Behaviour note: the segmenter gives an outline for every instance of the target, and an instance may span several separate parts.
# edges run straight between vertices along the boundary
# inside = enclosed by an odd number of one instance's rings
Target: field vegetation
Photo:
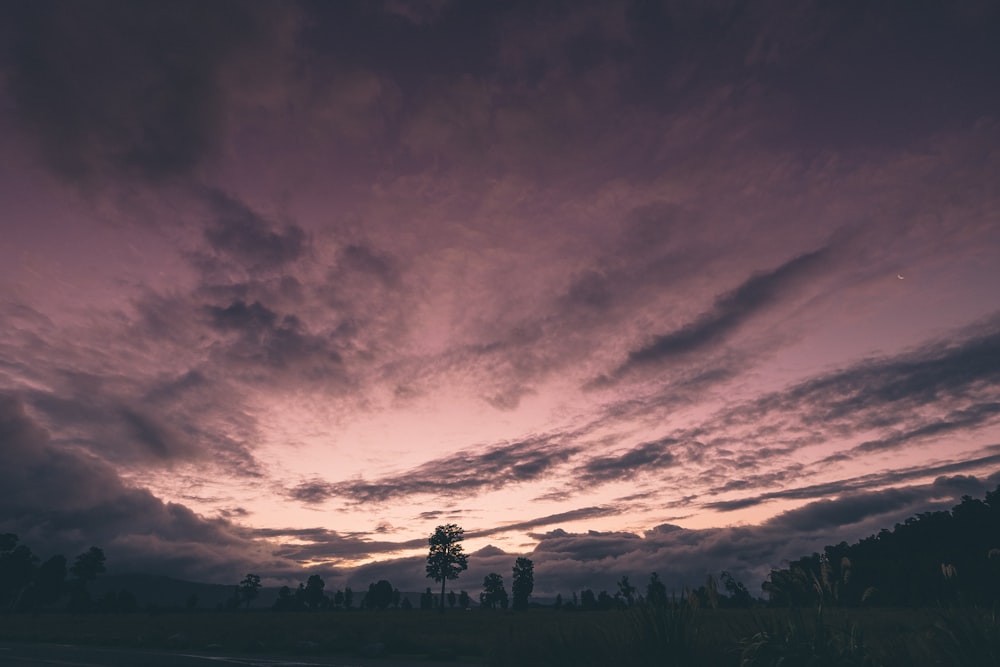
[[[95,600],[90,585],[104,570],[104,553],[96,546],[78,556],[71,567],[61,555],[42,562],[13,535],[0,535],[0,640],[71,643],[178,650],[279,654],[334,654],[403,657],[498,666],[616,665],[631,666],[854,666],[887,667],[921,665],[984,667],[1000,664],[1000,488],[979,501],[966,496],[952,511],[922,514],[852,545],[840,543],[771,571],[758,598],[727,572],[707,576],[703,585],[674,596],[654,572],[644,585],[633,585],[625,574],[614,593],[584,589],[546,606],[530,601],[535,581],[531,559],[518,557],[512,569],[512,605],[500,572],[485,576],[477,607],[467,592],[445,594],[445,584],[466,568],[459,526],[442,526],[432,538],[427,574],[442,585],[440,596],[427,588],[416,607],[388,581],[372,582],[364,594],[345,589],[330,593],[319,575],[312,575],[296,589],[284,587],[269,608],[252,607],[259,594],[260,576],[248,573],[214,609],[199,608],[197,598],[173,610],[141,604],[129,590],[111,591]]]

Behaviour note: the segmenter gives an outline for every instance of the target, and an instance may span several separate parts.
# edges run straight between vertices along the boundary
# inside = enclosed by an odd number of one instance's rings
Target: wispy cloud
[[[730,501],[713,501],[704,503],[705,507],[725,511],[733,510],[757,505],[775,499],[811,499],[825,498],[851,492],[903,483],[930,476],[978,470],[1000,464],[1000,454],[991,453],[968,460],[956,461],[927,466],[923,466],[886,471],[811,485],[788,488]]]
[[[578,452],[580,448],[570,445],[559,445],[556,438],[541,436],[512,443],[498,445],[479,451],[465,450],[443,458],[429,461],[401,474],[383,477],[373,481],[357,480],[330,483],[316,480],[304,482],[290,490],[289,496],[300,501],[314,503],[333,498],[354,503],[385,502],[396,498],[422,496],[467,496],[489,489],[543,478]]]
[[[738,287],[717,297],[712,307],[694,320],[671,332],[657,336],[643,346],[629,351],[627,360],[606,376],[601,376],[591,382],[591,386],[604,386],[619,380],[629,373],[639,369],[658,366],[673,359],[718,346],[725,341],[750,319],[761,314],[821,269],[829,260],[832,251],[827,247],[797,257],[768,272],[756,274],[745,281]]]

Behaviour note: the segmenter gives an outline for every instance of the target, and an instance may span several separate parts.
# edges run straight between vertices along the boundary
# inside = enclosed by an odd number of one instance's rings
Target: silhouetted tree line
[[[351,588],[347,587],[332,594],[324,592],[325,583],[320,575],[311,575],[305,583],[300,583],[296,590],[284,585],[279,589],[278,597],[271,608],[276,611],[354,610],[354,594]],[[391,608],[406,611],[413,609],[413,603],[386,579],[381,580],[369,584],[367,591],[361,598],[357,610],[383,611]],[[464,590],[457,594],[450,590],[445,597],[448,607],[468,608],[471,603],[468,593]],[[420,596],[420,610],[436,610],[439,602],[429,587]],[[238,608],[245,598],[241,596],[238,586],[229,604],[230,609]]]
[[[271,607],[275,611],[350,610],[354,608],[355,594],[350,586],[332,593],[325,592],[325,582],[319,574],[309,575],[306,583],[300,583],[295,590],[283,585],[278,592],[278,598]],[[361,608],[382,609],[394,604],[399,606],[399,591],[395,589],[385,579],[369,585],[368,593],[362,600]]]
[[[980,500],[965,495],[953,510],[921,513],[850,546],[845,542],[791,562],[787,568],[772,571],[762,586],[773,606],[823,605],[846,606],[874,605],[885,606],[989,605],[1000,603],[1000,490],[1000,485]]]
[[[89,586],[105,569],[105,555],[99,547],[93,547],[76,557],[72,565],[67,567],[67,558],[59,553],[42,562],[27,545],[20,543],[18,536],[11,533],[0,534],[0,611],[31,611],[49,608],[64,608],[75,612],[98,611],[132,611],[136,606],[135,597],[129,591],[109,592],[98,601],[92,599]]]
[[[589,588],[573,593],[569,600],[558,594],[553,607],[565,611],[600,611],[623,610],[639,606],[659,608],[748,608],[762,603],[754,598],[743,584],[725,570],[718,578],[709,573],[704,584],[694,589],[682,589],[679,595],[673,593],[668,595],[667,588],[656,572],[652,572],[643,591],[631,583],[628,576],[622,576],[617,583],[617,590],[613,594],[604,589],[596,593]]]
[[[483,589],[479,597],[481,609],[507,609],[509,605],[515,610],[523,610],[529,608],[529,601],[534,585],[534,576],[533,563],[529,558],[519,557],[515,561],[512,570],[511,596],[509,596],[504,585],[502,576],[498,573],[490,573],[484,578]]]

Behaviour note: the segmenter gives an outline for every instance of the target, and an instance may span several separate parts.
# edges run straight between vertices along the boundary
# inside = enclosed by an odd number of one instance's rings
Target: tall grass
[[[698,643],[697,611],[685,604],[674,604],[663,607],[641,605],[622,611],[575,612],[568,614],[550,614],[548,622],[521,626],[517,633],[512,632],[501,639],[490,656],[490,664],[496,667],[519,665],[527,667],[552,667],[572,665],[581,667],[615,665],[626,667],[685,667],[691,665],[717,665],[719,656],[710,656]]]
[[[739,667],[781,667],[795,665],[806,667],[876,667],[877,663],[866,648],[863,633],[858,624],[853,622],[846,627],[838,627],[831,624],[824,618],[822,606],[813,611],[792,610],[782,618],[757,616],[758,631],[741,642]]]
[[[279,654],[296,653],[328,653],[425,658],[487,663],[493,667],[553,667],[564,666],[681,667],[834,666],[909,667],[921,665],[951,667],[1000,667],[1000,618],[989,610],[965,609],[699,609],[677,602],[664,608],[638,606],[627,610],[561,612],[537,608],[524,612],[461,612],[452,614],[319,612],[315,613],[228,612],[74,615],[64,614],[0,614],[0,640],[93,644],[167,649],[245,651]]]

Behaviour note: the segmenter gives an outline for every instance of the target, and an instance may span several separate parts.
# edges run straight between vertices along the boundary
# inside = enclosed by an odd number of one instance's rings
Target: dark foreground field
[[[820,616],[816,610],[704,610],[639,608],[625,611],[561,613],[538,608],[522,613],[456,612],[445,614],[406,612],[362,613],[276,613],[264,611],[101,615],[25,614],[0,616],[0,640],[16,647],[29,643],[66,644],[156,652],[162,651],[213,656],[297,656],[300,663],[340,664],[330,656],[391,665],[433,661],[491,665],[689,665],[693,666],[760,665],[967,665],[971,667],[1000,665],[1000,625],[994,612],[980,610],[890,609],[827,610]]]

